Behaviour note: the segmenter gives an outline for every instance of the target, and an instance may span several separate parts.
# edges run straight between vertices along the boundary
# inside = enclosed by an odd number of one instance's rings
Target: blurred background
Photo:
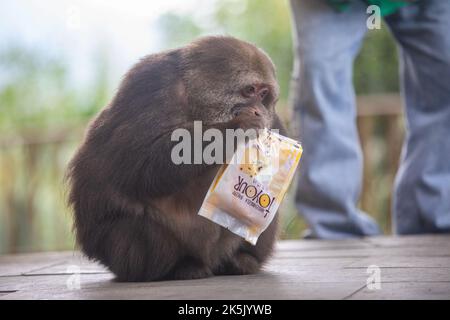
[[[132,0],[127,1],[105,0],[18,0],[12,1],[0,0],[0,253],[74,249],[75,245],[72,233],[72,217],[65,204],[63,178],[65,167],[81,139],[87,123],[112,97],[125,71],[142,56],[168,48],[182,45],[201,35],[214,34],[227,34],[255,43],[269,53],[277,66],[281,92],[278,110],[285,122],[290,126],[289,83],[293,56],[292,49],[289,4],[287,0],[169,0],[162,1]],[[364,152],[365,170],[364,186],[360,206],[374,217],[386,233],[390,232],[390,198],[392,181],[397,167],[403,132],[397,70],[398,66],[395,46],[386,26],[369,32],[355,66],[354,80],[358,96],[358,124]],[[281,207],[281,235],[282,239],[299,238],[306,224],[297,214],[293,205],[293,187]]]

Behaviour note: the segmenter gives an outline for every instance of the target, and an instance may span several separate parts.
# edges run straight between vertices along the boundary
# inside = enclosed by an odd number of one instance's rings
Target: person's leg
[[[407,133],[402,153],[402,160],[395,184],[395,195],[393,205],[395,231],[400,234],[439,232],[450,232],[450,1],[434,0],[423,0],[414,5],[405,7],[397,13],[386,18],[392,32],[400,44],[402,88],[406,106]]]
[[[356,123],[356,114],[355,97],[352,81],[353,61],[358,52],[366,31],[366,6],[360,1],[353,3],[349,9],[342,13],[337,13],[322,0],[291,0],[292,13],[294,21],[294,41],[296,57],[291,88],[292,102],[299,126],[299,134],[304,150],[300,166],[296,198],[296,204],[299,211],[307,221],[314,237],[333,239],[379,234],[379,228],[371,218],[357,209],[357,203],[360,192],[362,176],[362,159]]]

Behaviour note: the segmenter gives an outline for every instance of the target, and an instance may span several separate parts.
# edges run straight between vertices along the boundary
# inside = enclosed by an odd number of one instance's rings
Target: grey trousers
[[[355,95],[352,80],[353,63],[366,33],[366,6],[363,1],[354,1],[348,11],[337,13],[323,0],[290,0],[294,22],[294,45],[296,56],[292,81],[291,94],[304,152],[301,162],[296,198],[297,208],[310,227],[314,237],[333,239],[380,234],[380,230],[374,220],[357,208],[362,179],[362,155],[356,125]],[[404,7],[385,19],[399,46],[401,65],[401,84],[406,116],[407,132],[403,148],[400,168],[395,181],[393,200],[393,224],[396,233],[403,234],[450,232],[450,1],[434,0],[422,0],[416,4]]]

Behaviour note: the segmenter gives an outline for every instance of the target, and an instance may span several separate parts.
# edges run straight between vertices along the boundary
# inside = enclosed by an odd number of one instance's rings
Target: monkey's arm
[[[184,127],[189,133],[191,138],[191,160],[190,164],[175,164],[172,158],[172,148],[180,142],[171,141],[172,131],[166,133],[154,140],[151,146],[150,151],[147,157],[146,165],[139,179],[145,193],[153,198],[170,195],[182,190],[186,185],[206,173],[207,170],[217,168],[220,164],[205,164],[202,157],[200,164],[194,164],[194,132],[193,125],[189,125]],[[233,127],[233,122],[219,123],[211,125],[203,125],[203,130],[214,128],[222,132],[225,138],[225,129]],[[202,140],[202,149],[211,142]]]
[[[179,142],[171,141],[172,131],[165,133],[153,142],[148,158],[147,164],[141,179],[145,192],[153,197],[157,197],[169,195],[181,190],[190,182],[202,175],[208,170],[217,168],[218,164],[209,165],[203,162],[203,156],[201,164],[194,164],[193,158],[194,153],[194,130],[193,124],[183,127],[189,132],[191,139],[191,164],[175,164],[171,157],[173,147]],[[242,126],[242,121],[251,127],[258,127],[254,122],[260,120],[246,117],[246,115],[241,116],[225,123],[219,123],[208,125],[203,125],[203,130],[205,131],[212,128],[217,129],[221,132],[224,138],[226,129],[236,129]],[[276,114],[271,128],[280,129],[280,134],[287,135],[285,128]],[[202,151],[206,145],[210,143],[209,141],[202,141]],[[226,155],[226,143],[224,143],[223,155]]]

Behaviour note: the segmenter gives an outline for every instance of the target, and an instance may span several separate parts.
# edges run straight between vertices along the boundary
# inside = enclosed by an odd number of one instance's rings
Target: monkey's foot
[[[196,279],[205,278],[209,277],[213,275],[212,271],[207,267],[191,261],[189,260],[182,260],[177,266],[170,274],[170,279],[177,280],[183,280]]]
[[[216,274],[237,275],[243,275],[257,273],[260,269],[261,265],[255,257],[250,254],[243,252],[239,252]]]

